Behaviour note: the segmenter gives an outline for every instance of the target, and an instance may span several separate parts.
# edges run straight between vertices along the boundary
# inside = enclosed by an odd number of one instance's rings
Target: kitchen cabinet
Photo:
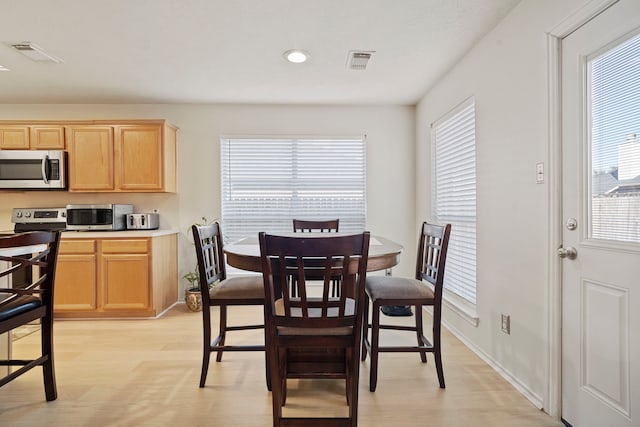
[[[0,149],[66,150],[68,154],[68,190],[72,192],[157,192],[173,193],[177,191],[176,174],[176,142],[177,128],[161,120],[86,120],[64,121],[22,121],[0,121]]]
[[[104,126],[82,125],[80,126],[70,126],[66,129],[68,153],[68,165],[69,191],[113,191],[115,187],[114,182],[114,151],[113,130],[112,126]]]
[[[30,149],[63,150],[65,147],[64,130],[64,126],[60,125],[38,125],[29,127],[30,137]]]
[[[123,191],[160,191],[175,192],[175,132],[160,125],[130,125],[116,127],[116,174],[117,188]]]
[[[0,125],[0,149],[44,149],[48,150],[55,149],[63,150],[65,148],[64,133],[64,127],[61,125],[36,125],[32,126],[24,125]]]
[[[70,126],[67,132],[67,143],[69,154],[69,191],[150,192],[176,192],[176,129],[159,120],[148,122],[110,125]]]
[[[102,267],[101,271],[102,293],[102,306],[105,311],[126,309],[147,310],[149,306],[150,294],[149,283],[150,279],[149,268],[149,239],[136,239],[112,240],[104,239],[102,243],[102,253],[100,260]]]
[[[66,238],[65,233],[61,242],[57,268],[54,299],[54,313],[57,318],[108,318],[131,317],[154,317],[158,316],[177,301],[177,233],[172,233],[149,237],[87,238]]]
[[[55,310],[80,312],[93,311],[97,310],[97,269],[96,240],[83,240],[61,241],[56,269],[56,281],[54,291],[54,304]]]
[[[0,149],[29,149],[29,126],[9,125],[0,125]]]

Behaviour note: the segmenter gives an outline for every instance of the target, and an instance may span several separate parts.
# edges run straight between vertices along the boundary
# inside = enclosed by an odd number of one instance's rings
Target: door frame
[[[549,225],[547,239],[548,243],[546,303],[546,329],[545,369],[547,381],[543,404],[547,413],[557,419],[561,419],[562,398],[562,263],[556,252],[562,245],[563,224],[562,209],[562,89],[562,40],[599,14],[620,0],[591,0],[547,32],[548,130],[548,206],[547,221]]]

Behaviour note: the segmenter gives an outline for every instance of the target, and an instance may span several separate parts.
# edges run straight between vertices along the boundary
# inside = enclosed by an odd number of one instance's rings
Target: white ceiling
[[[462,57],[477,41],[497,24],[520,0],[0,0],[0,64],[11,71],[0,71],[0,103],[188,103],[415,104],[435,81]],[[32,41],[65,62],[59,64],[35,62],[21,55],[7,44]],[[377,51],[364,72],[345,68],[349,50]],[[300,65],[286,63],[281,54],[291,47],[310,51],[311,61]]]

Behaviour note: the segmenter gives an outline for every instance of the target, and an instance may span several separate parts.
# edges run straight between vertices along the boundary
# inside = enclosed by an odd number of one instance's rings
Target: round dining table
[[[241,239],[236,242],[224,246],[228,265],[242,270],[256,272],[262,272],[261,265],[259,242],[257,235]],[[367,268],[369,272],[389,269],[398,264],[400,255],[403,249],[401,245],[383,237],[377,236],[371,236],[370,241]],[[340,233],[297,233],[276,233],[280,235],[295,237],[329,237]]]

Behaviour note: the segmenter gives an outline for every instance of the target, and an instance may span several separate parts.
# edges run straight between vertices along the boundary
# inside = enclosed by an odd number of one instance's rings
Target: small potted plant
[[[189,310],[196,312],[202,310],[202,301],[199,284],[199,276],[197,268],[193,271],[189,272],[182,277],[187,280],[189,284],[188,288],[185,291],[185,302]]]

